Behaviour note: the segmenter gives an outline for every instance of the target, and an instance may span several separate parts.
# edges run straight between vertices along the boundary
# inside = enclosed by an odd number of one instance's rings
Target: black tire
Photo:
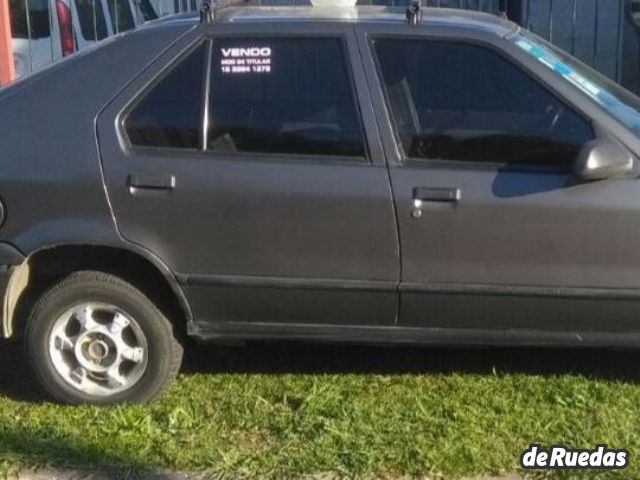
[[[46,291],[33,308],[27,322],[25,337],[26,352],[35,376],[46,392],[58,401],[69,404],[82,404],[105,405],[124,403],[142,403],[154,400],[162,394],[175,378],[180,368],[183,351],[182,346],[175,338],[172,325],[157,307],[140,291],[120,278],[100,272],[90,271],[79,271],[68,276]],[[68,383],[58,372],[49,353],[49,339],[56,320],[66,311],[84,302],[98,302],[113,305],[130,315],[134,318],[146,339],[148,351],[147,366],[139,380],[126,390],[106,396],[88,394]]]

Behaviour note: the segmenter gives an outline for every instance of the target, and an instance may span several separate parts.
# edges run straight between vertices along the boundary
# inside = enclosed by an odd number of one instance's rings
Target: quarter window
[[[538,83],[534,79],[490,49],[474,45],[459,43],[378,39],[374,44],[387,97],[401,144],[407,157],[421,159],[440,159],[567,167],[574,161],[582,145],[593,138],[593,131],[587,122]]]
[[[184,59],[157,83],[134,107],[125,119],[125,130],[132,145],[144,147],[199,149],[202,129],[202,101],[204,61],[206,47],[202,45]]]
[[[353,94],[353,90],[342,41],[330,38],[248,38],[214,40],[212,55],[207,150],[224,153],[244,152],[270,154],[316,155],[347,157],[364,157],[365,153],[362,127]]]

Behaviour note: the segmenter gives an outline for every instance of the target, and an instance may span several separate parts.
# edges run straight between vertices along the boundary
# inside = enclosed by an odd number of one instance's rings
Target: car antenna
[[[406,11],[406,15],[407,21],[409,25],[419,25],[422,21],[421,0],[412,0],[409,6]]]

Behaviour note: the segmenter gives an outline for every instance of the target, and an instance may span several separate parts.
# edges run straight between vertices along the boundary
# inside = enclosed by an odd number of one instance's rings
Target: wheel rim
[[[134,318],[115,306],[102,303],[89,302],[80,304],[66,311],[55,320],[49,339],[49,354],[55,369],[67,384],[88,395],[103,397],[110,396],[128,390],[138,382],[146,370],[148,362],[148,350],[146,338],[141,328]]]

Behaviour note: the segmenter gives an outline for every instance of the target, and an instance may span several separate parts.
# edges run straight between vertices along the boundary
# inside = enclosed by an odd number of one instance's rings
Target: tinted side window
[[[30,34],[32,40],[50,37],[50,13],[48,0],[28,0],[29,15],[28,15],[30,26],[27,25],[27,21],[26,0],[10,0],[10,9],[12,37],[17,38],[28,39]]]
[[[108,34],[104,11],[101,0],[75,0],[76,7],[83,38],[88,41],[101,40],[107,37]]]
[[[213,45],[208,140],[207,149],[217,152],[254,152],[272,154],[284,154],[364,157],[365,153],[363,135],[342,41],[334,38],[311,38],[243,39],[216,40]]]
[[[154,86],[134,107],[125,119],[125,130],[133,146],[152,147],[194,149],[200,148],[201,129],[203,117],[202,110],[203,72],[206,47],[202,45],[176,66]]]
[[[375,47],[388,98],[398,133],[406,155],[411,158],[460,160],[555,166],[568,166],[573,162],[583,144],[593,138],[593,131],[588,123],[524,72],[490,49],[467,44],[419,41],[376,40]]]

